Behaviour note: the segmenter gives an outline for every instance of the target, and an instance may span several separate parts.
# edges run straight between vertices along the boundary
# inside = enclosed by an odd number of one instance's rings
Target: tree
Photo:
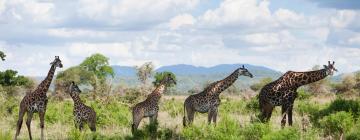
[[[153,66],[152,62],[147,62],[142,65],[138,67],[137,65],[136,67],[137,73],[138,79],[139,79],[141,83],[145,85],[148,79],[149,78],[153,75],[154,65]]]
[[[3,72],[0,72],[0,85],[5,86],[30,86],[34,84],[32,80],[23,76],[19,75],[17,75],[17,71],[11,70],[7,70]]]
[[[3,62],[4,61],[6,56],[1,50],[0,52],[0,58]]]
[[[110,59],[101,54],[97,53],[92,55],[91,56],[86,58],[80,65],[81,68],[87,71],[92,72],[96,75],[96,77],[102,81],[105,81],[106,77],[109,76],[114,77],[115,74],[111,66],[109,66],[109,62],[107,61]]]
[[[327,93],[328,91],[328,87],[329,79],[327,78],[325,78],[323,79],[313,83],[311,83],[307,85],[309,92],[314,93]],[[320,70],[320,66],[319,65],[315,65],[312,69],[313,70]]]
[[[94,85],[94,73],[87,71],[83,70],[82,68],[78,66],[73,66],[75,67],[71,67],[63,71],[60,71],[57,75],[55,81],[55,91],[56,93],[63,92],[65,91],[66,85],[72,81],[73,81],[80,85]]]
[[[152,82],[154,86],[158,86],[163,79],[168,75],[170,74],[172,78],[176,81],[176,77],[174,73],[166,71],[162,72],[157,72],[154,77],[155,80]],[[175,85],[172,83],[170,84],[165,85],[168,87],[172,87]]]
[[[268,77],[261,79],[259,82],[254,84],[250,86],[250,90],[251,88],[253,91],[257,91],[261,89],[262,87],[271,82],[272,82],[272,78]]]

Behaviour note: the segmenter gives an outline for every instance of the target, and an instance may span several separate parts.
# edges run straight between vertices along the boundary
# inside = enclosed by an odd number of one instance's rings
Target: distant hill
[[[218,65],[211,67],[200,67],[191,65],[180,64],[176,65],[164,66],[155,70],[155,72],[159,72],[168,71],[172,72],[176,75],[178,80],[178,85],[175,87],[179,90],[186,91],[195,87],[202,88],[205,84],[219,80],[224,78],[236,69],[242,66],[242,64],[224,64]],[[266,77],[270,77],[274,79],[278,78],[281,74],[281,72],[267,68],[262,66],[258,66],[246,64],[243,65],[254,75],[254,78],[242,77],[235,84],[236,86],[243,87],[247,86],[261,79]],[[130,86],[136,85],[140,84],[136,77],[136,71],[134,67],[120,66],[112,66],[114,70],[115,74],[117,78],[114,82],[124,84]]]
[[[211,67],[201,67],[190,65],[183,64],[179,64],[177,65],[164,66],[155,70],[155,72],[159,72],[168,71],[172,72],[178,76],[182,76],[203,75],[216,75],[229,74],[236,69],[242,66],[242,64],[224,64],[218,65]],[[243,65],[248,69],[248,70],[252,72],[254,76],[259,77],[278,77],[281,73],[281,72],[267,68],[262,66],[258,66],[246,64]],[[115,75],[120,77],[122,76],[129,77],[136,76],[136,71],[134,67],[122,66],[118,66],[116,65],[111,67],[113,67],[115,74]]]

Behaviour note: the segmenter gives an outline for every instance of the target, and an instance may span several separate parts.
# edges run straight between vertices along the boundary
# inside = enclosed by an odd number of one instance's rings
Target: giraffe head
[[[326,74],[329,75],[333,75],[334,71],[337,72],[337,70],[334,66],[335,62],[333,61],[331,64],[330,61],[328,61],[328,65],[323,65],[325,70],[326,70]]]
[[[176,82],[172,75],[169,73],[163,78],[164,79],[160,82],[163,83],[165,83],[167,85],[175,84],[176,86]]]
[[[242,67],[239,68],[239,74],[242,75],[247,76],[251,78],[254,76],[244,67],[244,65],[242,65]]]
[[[62,68],[63,66],[60,59],[59,60],[59,56],[55,56],[55,60],[49,64],[56,66],[54,67],[57,67]]]
[[[77,94],[81,93],[81,91],[77,85],[76,85],[74,81],[72,81],[69,86],[68,89],[68,91],[72,97],[74,95],[72,94]]]

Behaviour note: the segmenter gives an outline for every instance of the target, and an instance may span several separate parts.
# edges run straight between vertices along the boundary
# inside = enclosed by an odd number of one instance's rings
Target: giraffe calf
[[[79,128],[80,132],[83,128],[84,122],[87,123],[91,131],[95,132],[96,130],[96,112],[90,107],[83,104],[79,96],[79,93],[81,93],[81,91],[78,87],[74,82],[71,82],[70,87],[69,85],[68,91],[74,102],[74,107],[73,112],[75,124],[76,129],[77,128]]]

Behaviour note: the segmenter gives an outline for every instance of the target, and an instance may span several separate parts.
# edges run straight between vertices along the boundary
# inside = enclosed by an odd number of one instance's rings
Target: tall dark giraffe
[[[300,72],[288,71],[282,76],[278,79],[264,86],[261,90],[259,96],[259,102],[261,114],[260,119],[263,122],[268,122],[271,117],[272,112],[275,106],[282,106],[282,111],[283,117],[281,123],[282,127],[284,127],[286,123],[286,113],[288,116],[288,121],[289,125],[292,125],[292,113],[294,101],[297,96],[297,89],[301,86],[318,81],[325,78],[329,75],[333,75],[334,71],[338,70],[334,67],[335,61],[331,64],[328,60],[328,65],[324,65],[324,68],[316,71]]]
[[[216,124],[217,119],[218,107],[220,104],[220,100],[219,96],[221,92],[222,92],[232,85],[238,78],[241,75],[247,76],[252,78],[253,76],[243,65],[242,67],[237,69],[230,75],[224,79],[216,82],[212,83],[201,92],[197,94],[191,95],[187,98],[186,99],[184,103],[184,111],[183,124],[184,126],[188,125],[186,121],[188,120],[190,125],[193,121],[195,112],[206,113],[208,113],[208,122],[210,125],[211,121],[211,120]],[[187,113],[187,117],[186,119],[186,115]]]
[[[30,126],[33,115],[33,113],[39,113],[40,122],[41,134],[41,139],[44,139],[43,128],[44,130],[44,119],[46,110],[47,102],[47,98],[46,94],[48,90],[54,75],[54,73],[57,67],[62,68],[62,64],[60,58],[59,60],[59,56],[55,56],[55,60],[54,61],[50,63],[51,67],[46,78],[42,81],[34,91],[27,94],[22,100],[20,104],[19,113],[19,118],[17,122],[17,127],[16,131],[15,140],[16,140],[18,135],[19,135],[23,120],[23,117],[25,113],[27,113],[27,117],[26,124],[28,129],[29,135],[30,140],[32,139],[31,130]]]
[[[164,77],[162,81],[160,83],[151,94],[149,94],[146,100],[135,105],[132,109],[133,120],[132,127],[132,133],[134,133],[137,129],[140,122],[144,117],[150,117],[150,123],[152,124],[156,122],[158,120],[157,119],[159,108],[158,104],[162,94],[166,89],[167,85],[172,84],[176,84],[176,81],[172,78],[171,74],[168,74],[168,75]]]

